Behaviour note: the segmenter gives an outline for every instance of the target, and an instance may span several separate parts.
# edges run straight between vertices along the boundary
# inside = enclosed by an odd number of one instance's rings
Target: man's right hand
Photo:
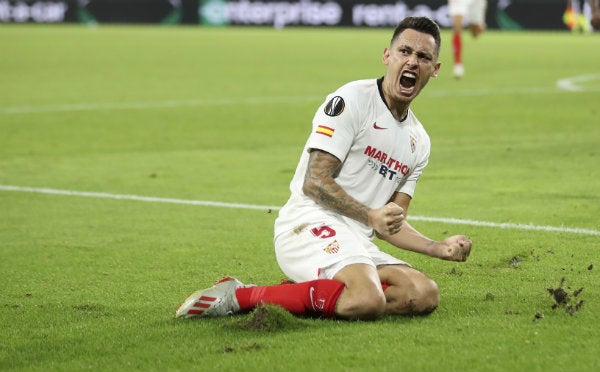
[[[375,209],[371,209],[368,213],[368,223],[379,235],[392,235],[397,233],[401,230],[405,217],[403,208],[392,202],[390,202],[381,208]]]

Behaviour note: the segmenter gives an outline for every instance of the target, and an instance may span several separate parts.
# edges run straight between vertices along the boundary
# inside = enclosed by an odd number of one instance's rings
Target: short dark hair
[[[432,36],[436,43],[436,52],[439,57],[439,55],[441,44],[441,40],[440,31],[439,27],[434,21],[427,17],[407,17],[398,24],[394,31],[391,41],[392,44],[398,36],[406,29],[413,29],[419,32],[426,33]]]

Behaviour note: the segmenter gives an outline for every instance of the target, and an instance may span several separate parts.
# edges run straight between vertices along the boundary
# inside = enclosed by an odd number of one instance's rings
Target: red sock
[[[238,288],[236,291],[236,296],[240,305],[240,311],[248,311],[262,303],[267,303],[281,306],[290,312],[296,315],[306,315],[332,317],[335,315],[335,305],[344,287],[343,283],[328,279],[320,279],[307,282],[288,284],[282,284],[270,286],[259,286],[244,288]]]
[[[454,62],[456,64],[461,64],[461,60],[462,46],[461,34],[459,33],[454,33],[453,36],[453,42]]]

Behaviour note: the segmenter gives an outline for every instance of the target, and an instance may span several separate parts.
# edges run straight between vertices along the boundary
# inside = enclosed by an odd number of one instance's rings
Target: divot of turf
[[[515,268],[519,267],[521,263],[523,260],[521,257],[517,256],[513,256],[508,262],[509,267]]]
[[[243,345],[236,348],[230,345],[225,345],[221,347],[220,352],[223,353],[232,353],[238,351],[260,351],[261,347],[258,343],[254,342],[254,343],[247,345]]]
[[[269,333],[297,328],[301,325],[301,320],[297,318],[278,305],[264,304],[257,307],[250,313],[241,319],[239,319],[228,325],[229,326],[245,330],[249,330],[264,333]]]
[[[577,298],[583,290],[584,288],[582,287],[571,292],[570,292],[570,287],[562,288],[565,286],[566,278],[563,277],[561,280],[558,288],[547,288],[554,301],[552,308],[554,310],[558,308],[562,308],[571,316],[582,308],[584,300],[577,300]]]
[[[106,307],[100,304],[88,303],[85,303],[72,306],[73,310],[85,315],[95,317],[103,317],[112,315],[106,310]]]

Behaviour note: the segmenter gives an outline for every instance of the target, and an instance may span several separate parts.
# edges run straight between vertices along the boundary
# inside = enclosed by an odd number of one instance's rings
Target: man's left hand
[[[457,261],[462,262],[466,261],[470,253],[472,245],[472,241],[468,239],[463,235],[459,235],[455,236],[449,237],[440,242],[437,242],[435,248],[435,256],[442,259],[452,261]]]

